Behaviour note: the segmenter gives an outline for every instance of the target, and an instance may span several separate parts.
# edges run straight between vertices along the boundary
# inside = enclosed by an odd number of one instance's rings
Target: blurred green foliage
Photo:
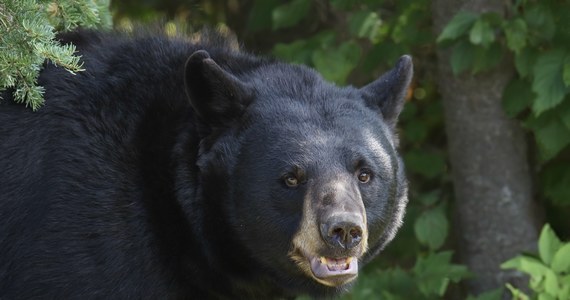
[[[534,162],[535,176],[548,220],[566,239],[570,234],[570,66],[570,1],[542,1],[520,0],[506,5],[506,18],[490,12],[479,15],[468,12],[459,12],[440,34],[436,41],[443,47],[453,47],[450,61],[453,71],[457,74],[464,72],[477,73],[497,67],[501,62],[505,65],[514,65],[517,72],[503,92],[503,108],[510,117],[517,118],[531,134],[534,142],[531,146]]]
[[[539,255],[537,256],[527,254],[518,256],[502,264],[501,267],[505,269],[515,269],[530,276],[529,286],[535,294],[532,299],[559,300],[570,299],[570,242],[566,243],[561,242],[549,225],[545,225],[542,230],[538,243]],[[515,298],[523,300],[532,298],[521,291],[510,285],[507,286]]]

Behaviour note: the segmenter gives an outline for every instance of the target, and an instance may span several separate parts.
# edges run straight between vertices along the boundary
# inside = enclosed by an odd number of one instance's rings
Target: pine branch
[[[108,9],[110,0],[60,0],[56,1],[34,0],[4,0],[0,5],[0,91],[12,88],[15,101],[29,106],[34,110],[40,109],[44,102],[43,97],[44,89],[36,84],[42,64],[47,60],[56,65],[64,68],[73,74],[83,71],[79,56],[75,55],[75,45],[62,45],[55,41],[55,31],[71,30],[79,26],[86,27],[111,27],[111,17]]]

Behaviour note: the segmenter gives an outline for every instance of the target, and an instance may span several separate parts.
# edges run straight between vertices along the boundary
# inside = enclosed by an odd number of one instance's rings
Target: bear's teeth
[[[340,258],[327,258],[323,256],[319,258],[321,264],[326,265],[329,270],[332,271],[338,271],[347,270],[350,268],[350,264],[353,258],[354,257]]]

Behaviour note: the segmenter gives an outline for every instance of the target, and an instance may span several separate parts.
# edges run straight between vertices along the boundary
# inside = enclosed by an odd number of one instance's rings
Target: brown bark
[[[456,200],[455,219],[458,235],[459,257],[477,276],[466,284],[470,294],[476,294],[502,286],[507,282],[525,286],[526,280],[519,273],[501,270],[498,265],[523,251],[535,248],[538,232],[537,212],[533,200],[531,179],[526,150],[526,143],[524,133],[516,121],[509,119],[504,113],[501,106],[501,98],[504,87],[514,73],[512,65],[505,63],[491,71],[473,76],[468,72],[459,76],[453,76],[449,61],[450,50],[440,49],[438,53],[438,83],[444,103],[446,129]],[[436,33],[440,33],[445,24],[461,9],[478,13],[491,11],[502,13],[504,1],[490,0],[456,1],[435,0],[432,4],[433,19]]]

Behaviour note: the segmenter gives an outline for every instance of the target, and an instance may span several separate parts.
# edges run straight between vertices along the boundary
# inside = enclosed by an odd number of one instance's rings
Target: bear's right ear
[[[397,121],[399,115],[404,105],[405,97],[411,82],[413,74],[413,64],[410,56],[404,55],[399,59],[394,68],[373,82],[364,87],[360,90],[364,99],[369,107],[375,109],[379,109],[382,116],[387,124],[393,129]]]
[[[205,50],[198,50],[191,55],[188,59],[185,66],[185,82],[186,92],[189,98],[191,105],[202,121],[214,126],[222,126],[227,123],[238,118],[249,103],[253,95],[253,91],[248,85],[220,67],[210,56]]]

